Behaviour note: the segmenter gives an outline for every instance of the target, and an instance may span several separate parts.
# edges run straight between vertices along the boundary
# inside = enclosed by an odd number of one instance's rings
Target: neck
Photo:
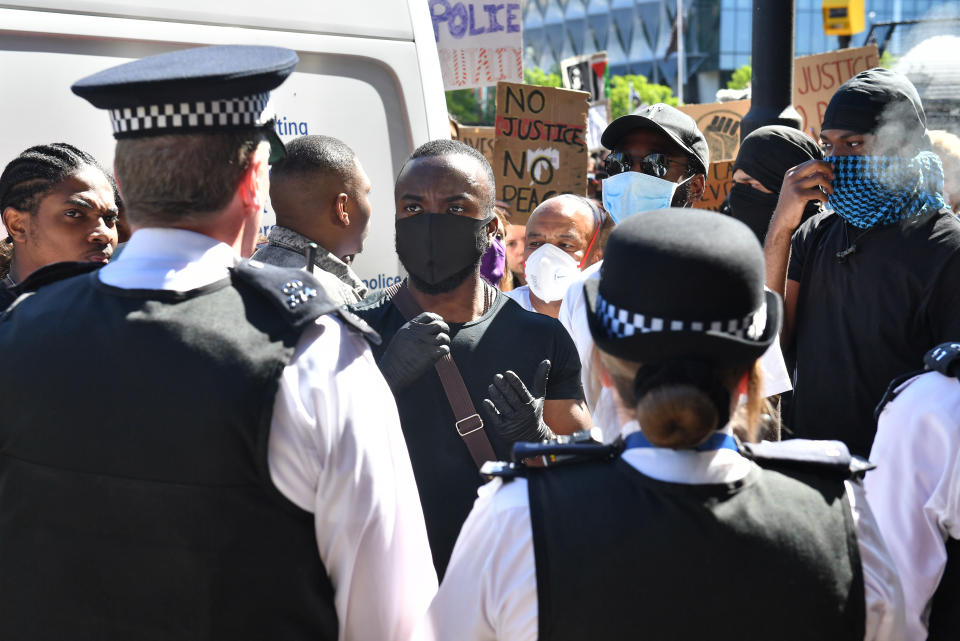
[[[563,299],[551,302],[546,302],[538,298],[531,290],[530,295],[531,304],[537,312],[554,318],[558,318],[562,300]]]
[[[412,296],[422,309],[440,315],[446,322],[461,323],[471,322],[482,316],[485,311],[485,284],[477,272],[451,291],[434,295],[425,293],[417,289],[413,282],[408,280],[408,287]]]
[[[7,276],[13,281],[18,284],[21,282],[40,266],[35,266],[25,265],[23,260],[18,259],[18,253],[15,253],[10,264]]]

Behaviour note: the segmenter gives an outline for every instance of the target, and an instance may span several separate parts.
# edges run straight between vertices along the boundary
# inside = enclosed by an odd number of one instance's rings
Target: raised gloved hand
[[[484,399],[483,405],[488,418],[488,423],[496,433],[506,440],[513,442],[520,441],[537,441],[554,438],[553,434],[542,418],[547,381],[551,365],[550,360],[544,360],[539,365],[534,378],[534,395],[530,393],[517,375],[509,370],[494,377],[494,382],[488,388],[489,398]]]
[[[450,352],[449,327],[438,314],[423,312],[403,325],[392,338],[378,364],[382,373],[392,390],[396,392],[405,387],[421,376],[442,357]]]

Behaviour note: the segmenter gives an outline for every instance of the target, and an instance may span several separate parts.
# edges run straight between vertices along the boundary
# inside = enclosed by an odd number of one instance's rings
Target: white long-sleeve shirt
[[[924,641],[927,637],[931,600],[941,580],[947,559],[945,543],[948,538],[960,539],[960,381],[931,371],[903,384],[898,396],[885,407],[880,417],[870,459],[879,467],[867,475],[865,487],[885,541],[900,574],[905,597],[907,641]]]
[[[534,641],[538,635],[538,606],[533,538],[526,479],[519,478],[507,483],[497,479],[479,489],[479,496],[461,531],[443,581],[423,627],[423,634],[439,640],[476,641]],[[847,481],[846,485],[861,555],[865,588],[867,641],[900,641],[903,636],[903,598],[892,560],[886,550],[860,484]],[[726,449],[705,452],[672,450],[661,448],[627,449],[622,456],[625,461],[643,474],[661,481],[689,484],[730,483],[744,478],[757,465],[736,452]],[[623,436],[639,429],[635,421],[623,426]],[[731,595],[731,606],[739,597]],[[643,638],[640,624],[637,638]]]
[[[268,462],[272,481],[289,500],[314,515],[317,548],[334,587],[341,640],[408,640],[436,591],[437,583],[416,485],[393,398],[363,338],[331,316],[323,316],[301,336],[292,359],[282,373],[273,412],[268,445]],[[147,228],[136,231],[120,256],[99,272],[100,281],[119,288],[188,291],[224,279],[240,259],[232,248],[207,236],[183,230]]]

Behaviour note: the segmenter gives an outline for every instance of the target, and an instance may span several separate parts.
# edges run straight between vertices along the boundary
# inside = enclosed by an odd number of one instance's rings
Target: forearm
[[[784,297],[785,293],[788,266],[790,255],[790,246],[792,235],[794,230],[785,225],[779,224],[775,217],[765,239],[764,248],[766,287]]]

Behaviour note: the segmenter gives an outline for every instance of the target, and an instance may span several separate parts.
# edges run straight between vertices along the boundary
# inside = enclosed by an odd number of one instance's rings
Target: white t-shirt
[[[506,296],[512,299],[527,311],[533,312],[537,313],[532,304],[528,285],[524,285],[507,292],[504,292]]]

